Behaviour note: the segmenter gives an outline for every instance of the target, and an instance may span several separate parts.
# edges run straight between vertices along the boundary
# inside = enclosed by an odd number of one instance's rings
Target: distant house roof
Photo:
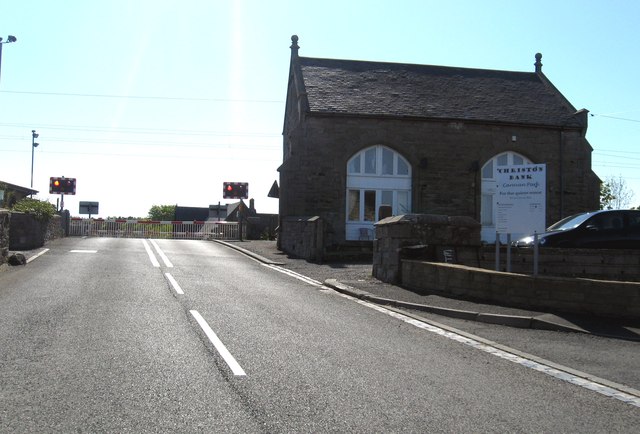
[[[297,63],[302,75],[303,90],[307,95],[310,113],[365,116],[382,116],[498,122],[554,126],[585,127],[586,114],[578,112],[549,81],[541,72],[540,55],[536,55],[536,72],[518,72],[438,66],[297,57],[297,36],[292,46],[292,61]]]
[[[38,193],[38,190],[36,190],[29,188],[20,186],[3,181],[0,180],[0,186],[6,186],[7,189],[25,194],[26,195],[30,195],[34,194],[34,195]]]

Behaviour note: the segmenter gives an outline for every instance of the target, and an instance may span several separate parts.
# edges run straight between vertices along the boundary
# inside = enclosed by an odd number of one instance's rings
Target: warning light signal
[[[248,199],[248,182],[223,182],[223,199]]]
[[[61,194],[76,195],[76,178],[52,177],[50,179],[50,185],[49,194]]]

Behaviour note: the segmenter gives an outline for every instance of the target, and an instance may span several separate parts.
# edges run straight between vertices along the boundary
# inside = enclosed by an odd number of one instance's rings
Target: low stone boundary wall
[[[9,233],[10,215],[9,211],[4,209],[0,209],[0,265],[6,262],[7,260],[9,249]]]
[[[538,270],[540,275],[546,275],[564,277],[577,277],[604,280],[633,281],[640,282],[640,250],[576,249],[545,248],[539,248]],[[519,249],[511,248],[511,272],[522,274],[533,274],[533,249]],[[479,253],[479,267],[490,270],[495,270],[495,247],[482,247]],[[505,246],[500,251],[500,271],[506,271],[507,254]],[[476,265],[462,262],[466,265]]]
[[[630,282],[602,281],[588,279],[541,276],[536,277],[512,273],[500,272],[453,264],[427,262],[416,260],[402,260],[401,285],[416,290],[440,291],[451,295],[482,300],[508,306],[616,318],[627,319],[636,321],[640,320],[640,283]]]
[[[385,282],[394,283],[398,282],[401,271],[401,261],[404,256],[417,257],[430,260],[440,260],[444,262],[466,263],[476,265],[478,261],[477,250],[480,246],[480,224],[468,217],[424,214],[409,214],[385,218],[375,224],[375,233],[373,263],[373,276]]]
[[[324,254],[324,222],[318,215],[311,217],[285,217],[280,220],[280,229],[278,237],[278,248],[288,254],[311,261],[322,261]]]
[[[36,249],[43,246],[47,241],[65,236],[64,225],[64,219],[59,215],[55,215],[49,220],[47,224],[43,224],[31,215],[2,209],[0,212],[0,263],[6,262],[9,250],[15,251]]]

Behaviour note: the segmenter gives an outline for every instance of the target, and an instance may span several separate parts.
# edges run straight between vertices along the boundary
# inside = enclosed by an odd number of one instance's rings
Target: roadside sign
[[[515,165],[497,169],[496,209],[497,213],[496,224],[496,232],[504,234],[512,234],[518,236],[530,235],[535,232],[542,233],[545,229],[546,203],[546,164],[530,164],[528,165]]]
[[[80,201],[79,204],[79,214],[88,214],[90,215],[99,213],[99,202]]]

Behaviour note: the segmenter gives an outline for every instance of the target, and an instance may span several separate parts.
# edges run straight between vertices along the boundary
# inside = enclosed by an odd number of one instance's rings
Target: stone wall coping
[[[388,217],[379,221],[374,225],[379,226],[397,224],[417,224],[440,225],[458,226],[477,227],[482,226],[475,219],[465,216],[452,216],[429,214],[405,214],[396,216]]]
[[[310,222],[314,222],[320,219],[320,216],[287,216],[282,218],[283,222],[284,221],[292,222],[291,221],[301,222],[305,221]]]

